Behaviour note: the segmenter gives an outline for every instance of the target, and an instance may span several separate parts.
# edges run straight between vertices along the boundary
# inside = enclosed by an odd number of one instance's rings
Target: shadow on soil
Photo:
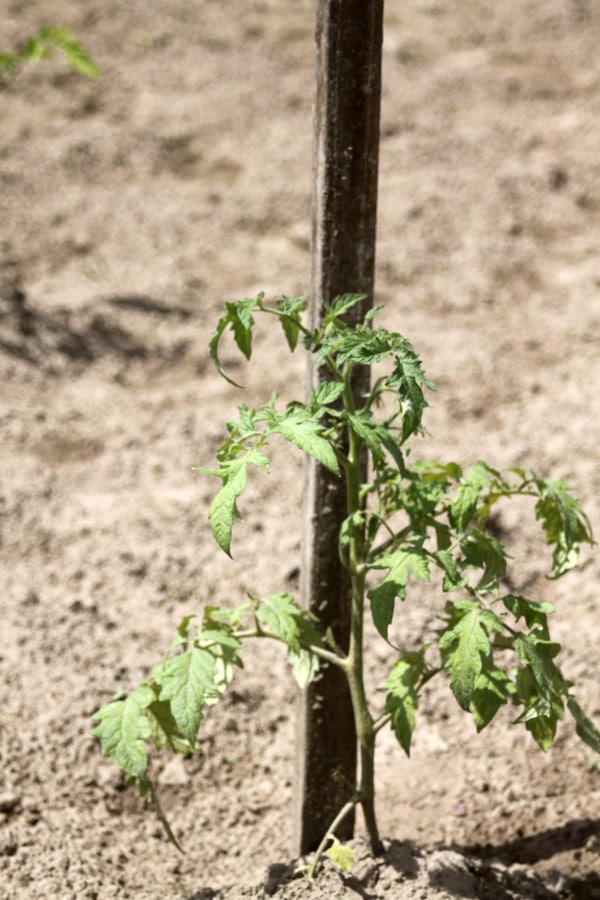
[[[527,837],[522,837],[496,845],[487,844],[483,845],[478,844],[459,848],[461,853],[486,861],[494,861],[509,865],[519,864],[530,865],[550,859],[559,853],[582,850],[592,844],[596,854],[600,848],[600,819],[577,819],[566,823],[560,827],[545,830]],[[590,871],[581,877],[568,879],[568,897],[574,900],[600,900],[600,872]]]

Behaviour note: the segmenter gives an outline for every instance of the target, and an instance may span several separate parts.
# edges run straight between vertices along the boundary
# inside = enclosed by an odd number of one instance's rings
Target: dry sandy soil
[[[294,756],[294,686],[276,649],[251,654],[232,694],[205,720],[201,755],[159,763],[156,774],[185,856],[169,846],[146,802],[127,790],[90,735],[90,716],[116,692],[136,685],[167,647],[179,619],[209,601],[238,602],[248,590],[265,593],[297,587],[302,460],[283,459],[251,487],[231,564],[208,534],[207,509],[215,483],[192,472],[194,464],[208,464],[240,397],[209,365],[206,343],[224,301],[266,290],[268,296],[306,292],[309,266],[314,3],[309,0],[102,0],[0,0],[3,51],[47,23],[65,26],[86,44],[103,73],[96,84],[71,73],[59,57],[23,73],[0,93],[0,612],[0,898],[281,898],[600,897],[600,767],[567,722],[545,756],[503,716],[479,737],[439,684],[425,699],[410,761],[385,736],[379,751],[379,811],[388,854],[375,862],[357,839],[359,862],[350,878],[327,870],[316,886],[288,881]],[[384,320],[414,341],[437,388],[421,453],[470,462],[481,456],[499,466],[517,464],[570,482],[600,533],[600,4],[595,0],[388,0],[385,31],[377,299],[387,305]],[[556,584],[544,579],[548,558],[535,529],[520,513],[507,513],[501,524],[520,552],[517,583],[539,599],[555,601],[554,631],[564,646],[563,666],[588,713],[600,718],[599,553],[587,552],[581,570]],[[302,393],[304,361],[287,355],[268,330],[256,343],[263,360],[243,371],[247,402],[260,402],[273,389]],[[397,634],[406,646],[419,640],[439,598],[416,593]],[[375,683],[384,655],[374,647],[369,677]]]

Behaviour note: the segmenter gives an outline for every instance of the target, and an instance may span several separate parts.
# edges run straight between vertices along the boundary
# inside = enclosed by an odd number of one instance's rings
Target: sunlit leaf
[[[153,678],[160,687],[159,699],[170,701],[172,714],[183,736],[190,744],[194,745],[204,706],[207,700],[218,696],[219,690],[215,682],[215,658],[205,649],[194,648],[187,652],[176,655],[157,665],[153,670]]]
[[[445,664],[451,670],[451,688],[460,706],[469,712],[477,679],[484,667],[484,661],[490,654],[489,630],[502,629],[501,624],[493,614],[471,601],[463,601],[462,603],[452,604],[453,611],[459,616],[450,627],[443,632],[439,640],[439,647],[443,651]]]
[[[323,429],[320,423],[312,419],[305,410],[289,408],[286,414],[279,421],[272,431],[280,434],[287,440],[311,456],[335,474],[339,474],[339,466],[335,452],[331,444],[323,435]]]
[[[147,770],[148,756],[145,742],[152,732],[152,727],[147,714],[147,709],[155,699],[155,694],[149,685],[143,684],[125,699],[117,699],[101,707],[93,717],[99,724],[93,729],[93,734],[101,739],[103,753],[112,759],[119,768],[135,778],[144,778]]]
[[[340,869],[346,873],[350,873],[354,863],[354,849],[341,843],[335,838],[333,838],[333,844],[326,850],[326,854],[331,861]]]

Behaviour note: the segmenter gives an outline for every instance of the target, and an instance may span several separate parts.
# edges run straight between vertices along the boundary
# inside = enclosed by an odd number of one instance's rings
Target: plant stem
[[[340,668],[345,669],[346,665],[346,658],[340,653],[330,651],[323,647],[312,644],[302,644],[303,648],[308,650],[316,656],[331,664],[338,666]],[[286,642],[282,637],[265,630],[256,628],[233,633],[233,637],[240,641],[253,638],[275,640],[288,646]]]
[[[379,835],[375,812],[374,754],[376,733],[373,720],[368,707],[364,682],[363,650],[364,632],[364,607],[366,570],[364,565],[367,553],[364,525],[354,528],[349,543],[349,558],[352,589],[351,604],[351,629],[349,650],[345,668],[351,696],[360,755],[360,772],[359,795],[372,852],[378,856],[384,851]],[[349,431],[349,464],[346,470],[348,509],[349,516],[361,509],[360,489],[361,473],[362,441],[350,426]]]
[[[307,868],[307,873],[309,880],[313,879],[318,867],[321,858],[329,841],[335,836],[335,832],[338,827],[357,804],[360,799],[358,794],[344,805],[331,824],[327,832],[324,836],[316,851],[313,859]]]

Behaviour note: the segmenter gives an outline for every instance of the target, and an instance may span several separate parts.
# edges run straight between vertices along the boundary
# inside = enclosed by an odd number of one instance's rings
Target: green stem
[[[326,648],[317,646],[313,644],[302,644],[303,649],[307,650],[324,660],[345,670],[347,662],[345,657],[333,651],[327,650]],[[289,647],[286,641],[281,637],[261,628],[250,630],[250,629],[238,632],[233,632],[233,637],[240,641],[256,638],[265,638],[282,643]]]
[[[331,824],[318,847],[313,858],[306,871],[309,880],[313,879],[316,873],[321,858],[328,844],[335,835],[335,832],[338,827],[349,814],[361,798],[357,795],[344,805]]]
[[[367,543],[364,526],[355,528],[349,543],[349,554],[351,581],[351,628],[349,650],[345,668],[351,696],[360,755],[360,772],[359,795],[372,852],[378,856],[384,851],[379,835],[375,812],[374,754],[376,733],[373,719],[369,711],[364,682],[363,648],[364,638],[364,613]],[[359,436],[349,426],[349,465],[346,471],[348,514],[351,515],[361,509],[360,488],[363,443]],[[349,387],[346,396],[346,407],[350,412],[354,406]]]

